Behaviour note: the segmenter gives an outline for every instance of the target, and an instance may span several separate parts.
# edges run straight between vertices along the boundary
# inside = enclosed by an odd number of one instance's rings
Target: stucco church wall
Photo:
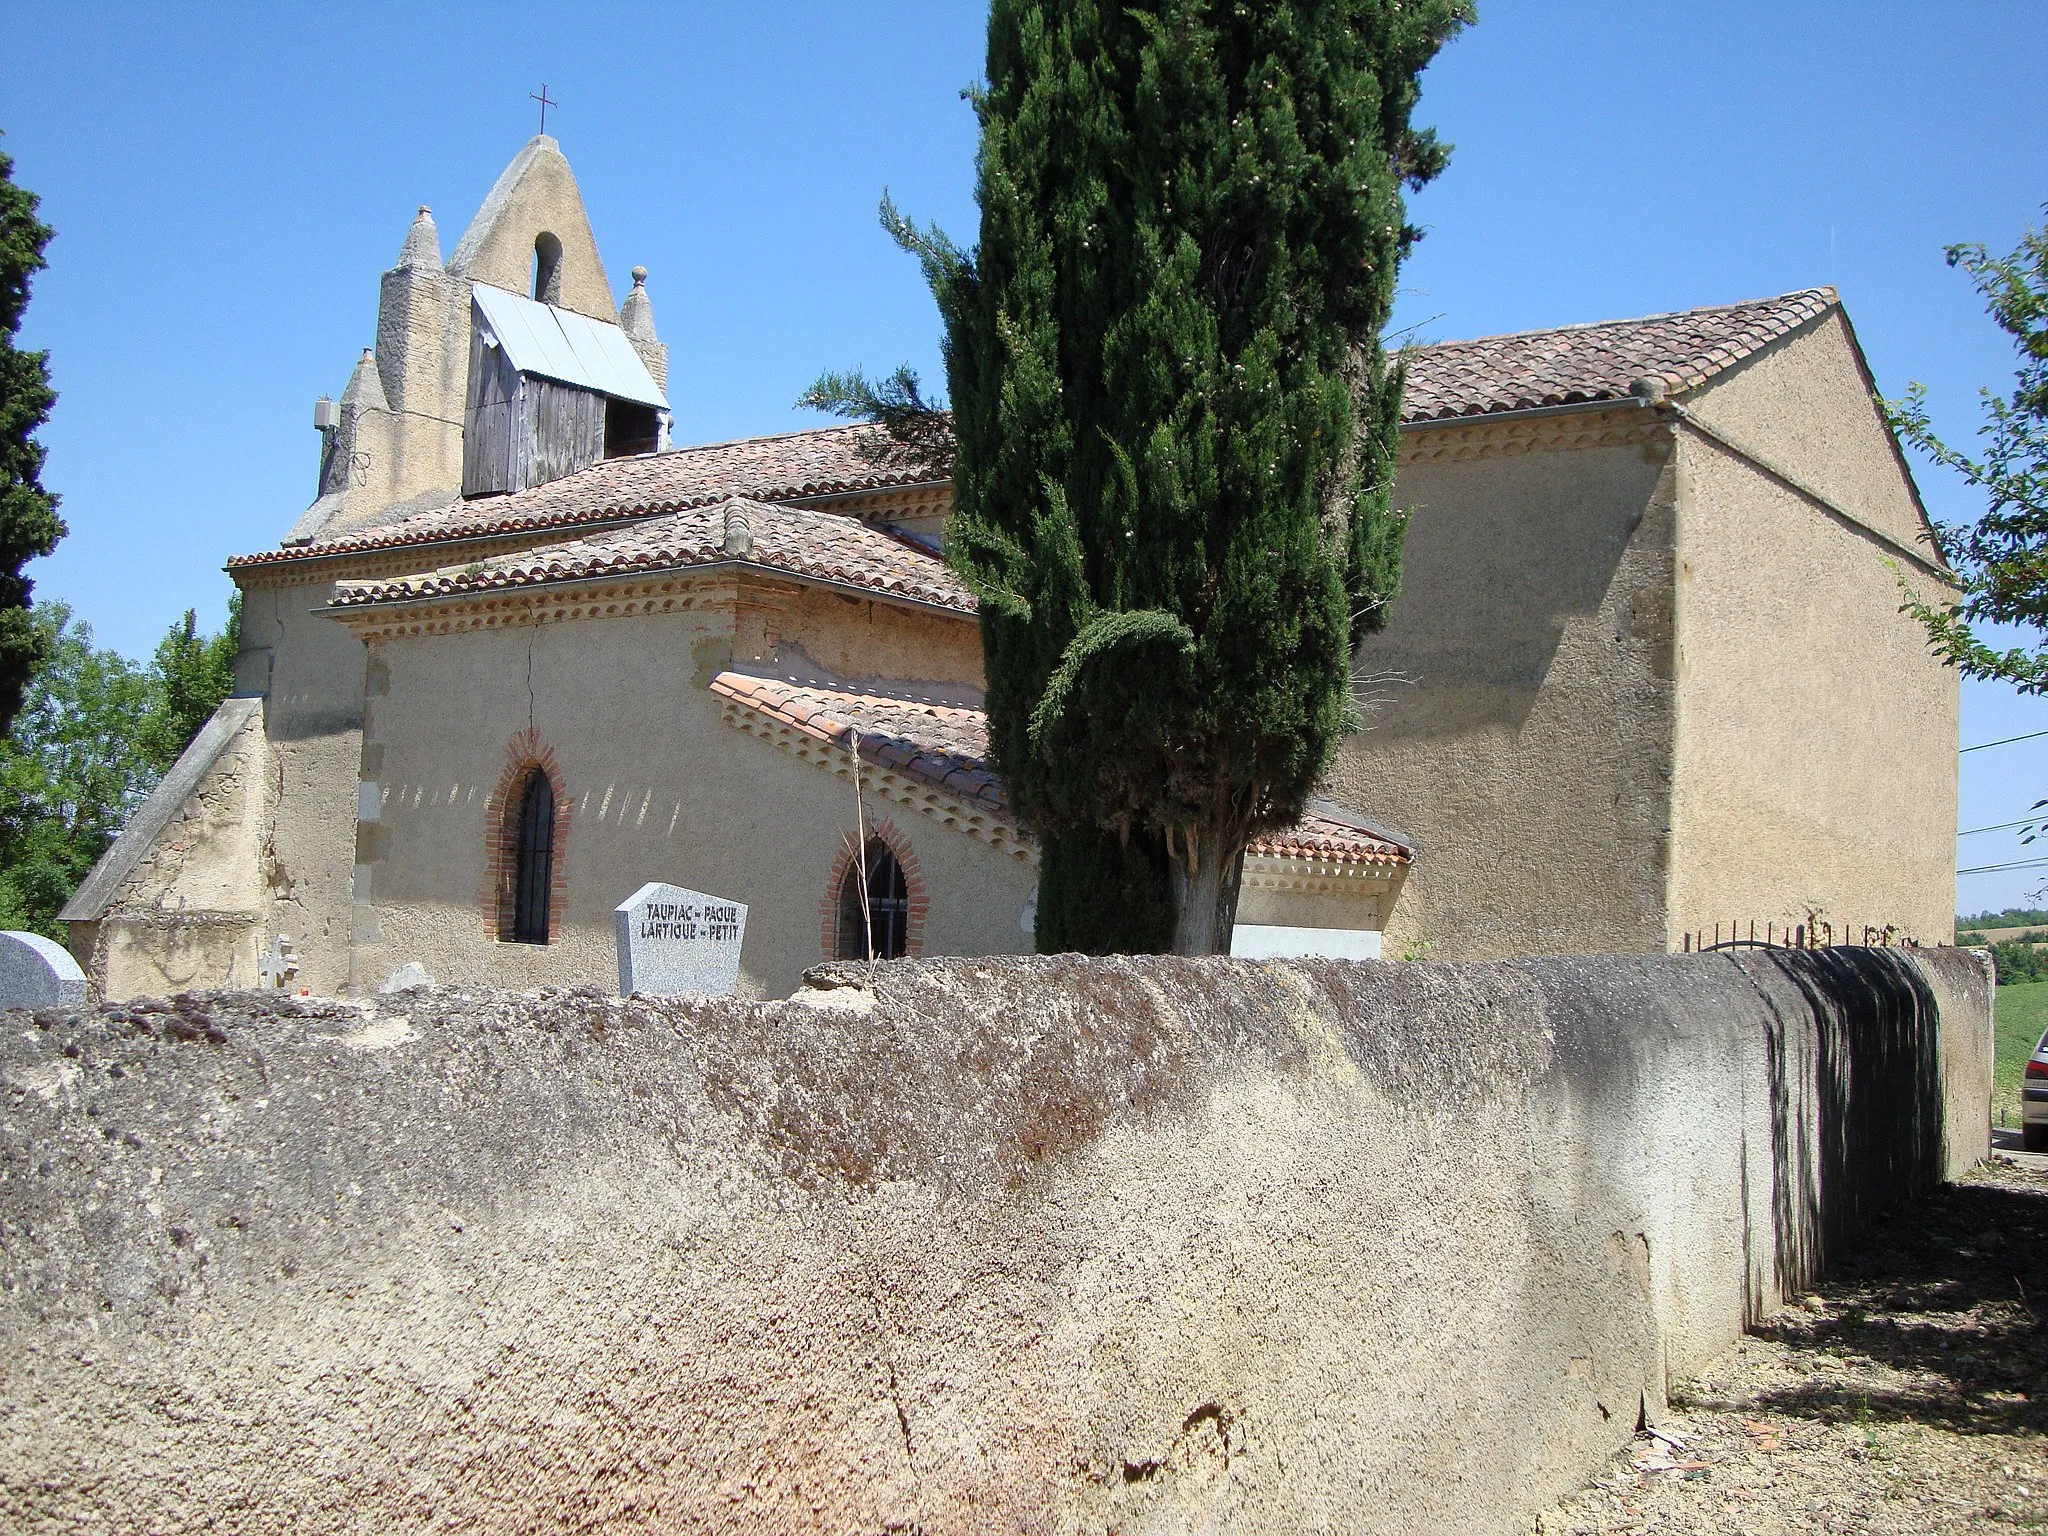
[[[266,719],[278,787],[273,846],[278,901],[275,928],[292,937],[301,959],[297,983],[337,995],[355,985],[351,947],[364,946],[365,966],[381,964],[385,944],[373,903],[357,898],[357,782],[381,776],[380,745],[363,742],[365,655],[361,639],[323,613],[339,580],[393,575],[438,567],[455,557],[447,545],[360,553],[304,567],[237,571],[244,598],[243,645],[237,668],[237,689],[266,695]],[[972,693],[981,687],[979,631],[971,619],[895,607],[882,614],[873,601],[818,589],[782,588],[767,577],[743,608],[751,623],[735,629],[729,604],[724,637],[707,634],[686,650],[691,677],[699,684],[734,661],[770,664],[813,662],[840,676],[879,681],[930,679]],[[463,543],[459,556],[483,559],[560,539],[556,529]],[[534,978],[592,979],[595,954],[571,962],[559,955],[535,962]],[[773,967],[779,985],[793,985],[797,969],[818,959],[815,943],[799,957]],[[221,985],[229,980],[225,971],[188,977],[187,985]],[[601,938],[608,958],[611,944],[608,925]],[[368,978],[371,986],[402,960]],[[510,946],[496,946],[503,964]]]
[[[163,996],[197,986],[254,986],[271,901],[269,839],[275,796],[274,768],[258,714],[252,713],[179,808],[96,922],[71,924],[71,947],[102,997]]]
[[[756,659],[800,672],[804,661],[815,663],[837,678],[878,683],[938,682],[979,695],[984,685],[979,625],[972,615],[928,611],[819,587],[782,584],[770,573],[761,573],[736,615],[732,654],[736,660]]]
[[[1412,510],[1401,589],[1387,630],[1366,640],[1354,669],[1354,691],[1368,704],[1367,728],[1343,742],[1327,781],[1334,798],[1389,820],[1417,839],[1418,858],[1386,920],[1387,953],[1424,952],[1441,959],[1663,948],[1671,726],[1671,558],[1673,479],[1670,427],[1631,407],[1517,424],[1418,429],[1405,440],[1396,500]]]
[[[238,661],[237,688],[265,691],[265,725],[277,783],[271,830],[276,928],[291,937],[299,958],[298,984],[323,993],[343,991],[348,981],[352,922],[350,897],[355,861],[354,785],[362,758],[364,647],[354,635],[313,611],[329,601],[337,571],[242,574],[244,651]]]
[[[1771,461],[1894,539],[1931,557],[1932,553],[1906,464],[1871,400],[1874,388],[1844,313],[1839,308],[1761,350],[1685,403],[1702,422],[1727,432],[1736,442],[1767,447]]]
[[[1378,880],[1317,880],[1313,890],[1272,888],[1248,870],[1235,915],[1238,923],[1292,927],[1361,930],[1378,930],[1382,925],[1383,915],[1399,882],[1397,878]]]
[[[1815,910],[1839,932],[1894,925],[1927,943],[1953,938],[1959,681],[1930,654],[1923,631],[1899,609],[1898,570],[1931,595],[1941,588],[1876,540],[1835,520],[1805,496],[1714,442],[1688,431],[1682,440],[1677,621],[1679,673],[1670,940],[1717,923],[1802,924]],[[1716,385],[1693,407],[1699,417],[1908,545],[1917,543],[1918,511],[1838,317],[1791,339]]]
[[[1470,1536],[1515,1532],[1663,1409],[1667,1382],[1715,1355],[1878,1211],[1985,1153],[1991,1054],[1989,975],[1967,952],[1562,958],[1462,967],[1124,959],[913,962],[835,969],[798,1001],[777,1004],[423,991],[356,1004],[232,995],[146,1011],[11,1016],[0,1031],[0,1351],[0,1523],[12,1531],[506,1531],[1345,1532]]]
[[[663,880],[749,904],[742,982],[755,995],[787,992],[822,955],[820,903],[855,816],[851,785],[727,724],[705,683],[731,662],[734,598],[730,588],[684,597],[677,612],[374,642],[367,763],[374,761],[377,821],[363,829],[358,889],[375,910],[374,924],[359,932],[353,985],[372,990],[392,969],[417,960],[438,980],[616,985],[612,908],[646,880]],[[564,906],[549,946],[499,943],[489,913],[487,802],[509,770],[513,740],[530,730],[558,767],[571,809],[563,841]],[[921,866],[929,906],[924,931],[926,953],[1028,950],[1019,918],[1036,879],[1028,863],[874,795],[867,815],[891,822]]]

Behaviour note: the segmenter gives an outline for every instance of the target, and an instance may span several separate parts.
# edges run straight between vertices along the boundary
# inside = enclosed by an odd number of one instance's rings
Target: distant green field
[[[1997,1035],[1992,1121],[1997,1124],[2003,1111],[2010,1126],[2020,1124],[2020,1087],[2025,1065],[2043,1031],[2048,1029],[2048,981],[2007,984],[1996,989],[1995,1000]]]

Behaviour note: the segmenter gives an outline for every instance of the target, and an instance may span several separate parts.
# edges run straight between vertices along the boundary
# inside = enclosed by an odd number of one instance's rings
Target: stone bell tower
[[[462,494],[476,308],[472,293],[477,284],[599,324],[630,347],[658,391],[666,387],[666,349],[657,339],[643,268],[634,268],[634,284],[622,307],[615,301],[573,172],[554,138],[541,134],[528,142],[500,176],[444,266],[437,227],[428,209],[422,206],[402,243],[397,264],[382,277],[374,347],[365,349],[338,401],[322,400],[315,409],[322,445],[317,498],[282,542],[288,545],[311,542],[447,503]]]

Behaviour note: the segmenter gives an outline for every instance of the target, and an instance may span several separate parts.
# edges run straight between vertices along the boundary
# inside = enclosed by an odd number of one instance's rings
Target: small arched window
[[[536,237],[534,251],[532,296],[536,301],[559,306],[561,294],[561,271],[562,243],[553,233],[544,231]]]
[[[861,865],[849,865],[839,893],[837,954],[840,959],[895,959],[907,953],[909,901],[908,887],[903,866],[887,842],[880,838],[870,838]],[[863,912],[861,877],[864,865],[867,881],[866,908]]]
[[[511,942],[544,945],[549,944],[549,914],[554,859],[555,797],[547,775],[537,766],[528,774],[521,797],[516,836],[512,932],[505,936]]]

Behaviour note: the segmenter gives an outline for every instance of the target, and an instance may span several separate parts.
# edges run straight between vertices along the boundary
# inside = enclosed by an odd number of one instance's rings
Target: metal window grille
[[[536,768],[527,780],[522,799],[517,839],[512,942],[544,945],[549,942],[549,906],[552,878],[555,807],[553,791],[545,773]]]
[[[907,883],[902,866],[886,842],[878,838],[870,840],[864,858],[868,884],[867,943],[863,943],[863,919],[859,868],[849,868],[839,894],[838,949],[840,959],[895,959],[906,954],[909,905]]]

